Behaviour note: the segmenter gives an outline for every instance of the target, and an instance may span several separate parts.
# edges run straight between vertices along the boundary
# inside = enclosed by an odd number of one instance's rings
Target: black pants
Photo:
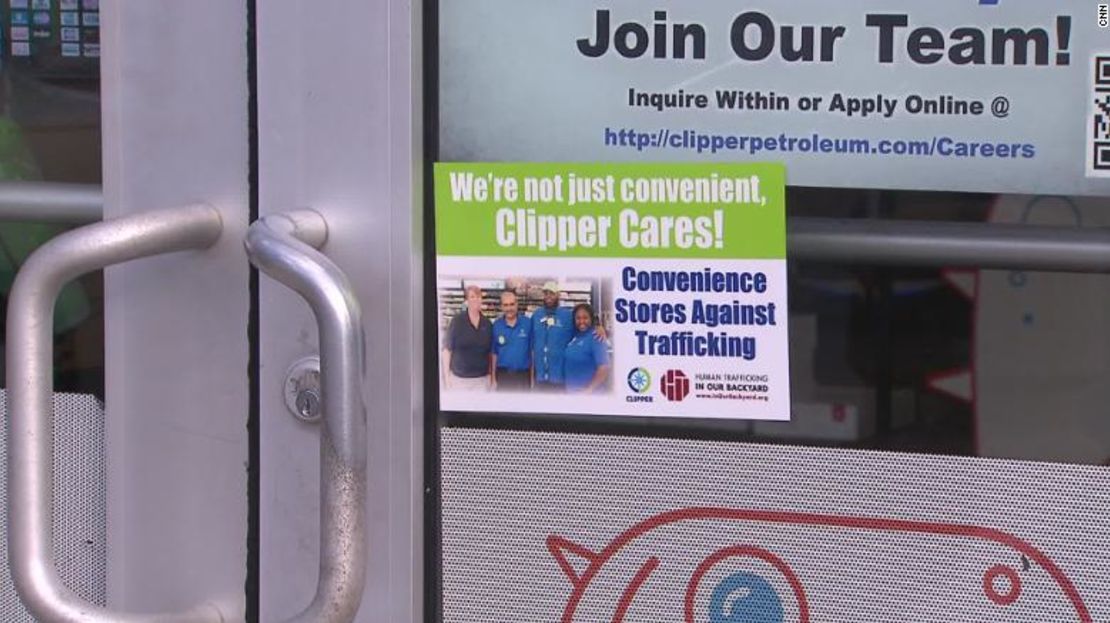
[[[520,371],[516,371],[502,368],[498,368],[496,372],[497,384],[496,391],[514,392],[527,391],[530,389],[530,371],[526,370]]]
[[[534,389],[538,392],[549,393],[561,393],[565,392],[565,385],[562,383],[537,382]]]

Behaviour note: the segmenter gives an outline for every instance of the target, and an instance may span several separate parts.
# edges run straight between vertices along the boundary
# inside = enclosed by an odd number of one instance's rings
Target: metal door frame
[[[418,4],[396,0],[307,3],[297,0],[267,0],[256,4],[258,132],[259,217],[306,207],[322,214],[330,231],[321,251],[347,274],[363,310],[367,342],[366,373],[363,383],[368,415],[368,538],[369,568],[358,623],[391,623],[422,620],[424,473],[423,294],[422,109],[420,11]],[[260,523],[260,621],[278,620],[294,613],[311,599],[318,564],[319,430],[294,418],[282,403],[285,372],[297,360],[317,353],[316,327],[307,306],[280,285],[264,279],[259,283]]]
[[[108,559],[108,606],[126,611],[172,611],[200,602],[219,601],[230,613],[245,611],[248,561],[248,326],[250,311],[249,267],[241,246],[250,216],[249,156],[248,1],[105,0],[101,5],[102,38],[101,83],[104,217],[111,218],[201,202],[219,211],[224,229],[219,241],[207,251],[178,253],[105,270],[105,357]]]

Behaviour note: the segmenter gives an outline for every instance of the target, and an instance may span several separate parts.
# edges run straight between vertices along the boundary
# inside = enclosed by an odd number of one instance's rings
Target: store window
[[[99,67],[100,45],[99,0],[8,0],[0,4],[2,47],[0,58],[0,197],[3,201],[7,183],[9,196],[18,183],[20,195],[36,192],[35,183],[56,183],[72,185],[74,190],[94,194],[101,181]],[[56,390],[103,395],[103,287],[100,273],[92,273],[68,285],[58,299],[55,318],[55,348]],[[36,247],[77,223],[34,222],[32,210],[20,209],[21,215],[31,212],[31,220],[6,218],[0,224],[0,293],[6,296],[19,266]]]

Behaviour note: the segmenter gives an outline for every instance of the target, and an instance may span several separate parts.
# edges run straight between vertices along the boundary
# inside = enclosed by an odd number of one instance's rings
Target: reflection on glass
[[[760,441],[818,443],[892,450],[1098,464],[1110,460],[1110,422],[1100,414],[1110,396],[1110,340],[1106,320],[1110,315],[1110,281],[1103,275],[1032,273],[1027,272],[830,266],[796,261],[791,268],[791,368],[794,409],[792,423],[755,423],[753,433]],[[1072,227],[1104,227],[1110,224],[1107,200],[998,195],[793,189],[788,202],[792,216],[823,216],[962,220]]]
[[[99,85],[99,16],[97,3],[81,5],[77,0],[11,0],[0,4],[0,14],[3,48],[0,52],[0,183],[38,181],[97,184],[101,183]],[[76,280],[62,292],[55,311],[56,385],[58,390],[102,394],[103,370],[102,288],[99,274]],[[64,230],[62,226],[30,222],[20,223],[0,222],[0,295],[6,298],[16,271],[32,250]]]

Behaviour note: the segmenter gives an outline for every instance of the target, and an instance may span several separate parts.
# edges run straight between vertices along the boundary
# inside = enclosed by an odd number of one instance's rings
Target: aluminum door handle
[[[87,225],[55,237],[31,254],[19,271],[10,293],[7,318],[7,374],[10,419],[9,454],[9,561],[16,590],[28,610],[41,621],[55,623],[221,623],[228,619],[215,604],[202,604],[188,611],[142,614],[114,611],[84,600],[62,583],[53,562],[52,540],[53,368],[53,307],[63,284],[87,272],[135,259],[184,250],[210,248],[220,237],[222,226],[220,215],[213,207],[198,205],[157,211]]]
[[[320,570],[315,595],[311,603],[291,622],[350,623],[358,611],[364,589],[367,561],[366,528],[366,480],[367,460],[366,413],[362,395],[362,379],[365,362],[361,309],[346,276],[333,262],[317,250],[327,239],[327,223],[320,214],[309,209],[268,216],[250,225],[244,244],[251,262],[263,272],[297,292],[309,304],[315,316],[319,332],[322,429],[321,438]]]

